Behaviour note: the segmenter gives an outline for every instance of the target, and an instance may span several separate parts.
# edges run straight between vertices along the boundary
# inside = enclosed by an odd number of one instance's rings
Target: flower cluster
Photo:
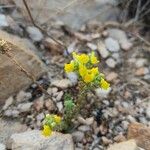
[[[58,129],[59,129],[60,123],[61,125],[62,118],[61,117],[57,115],[53,115],[47,114],[44,120],[44,123],[42,133],[44,136],[48,136],[52,134],[52,131],[54,131]]]
[[[99,63],[99,62],[94,52],[92,52],[89,54],[76,54],[74,51],[73,53],[73,60],[69,61],[71,62],[67,64],[65,64],[65,68],[64,68],[66,72],[67,73],[74,72],[78,75],[79,79],[83,80],[86,84],[94,83],[96,85],[100,86],[102,88],[107,90],[109,88],[110,84],[104,79],[104,75],[103,74],[99,72],[98,67],[95,67],[95,65]]]

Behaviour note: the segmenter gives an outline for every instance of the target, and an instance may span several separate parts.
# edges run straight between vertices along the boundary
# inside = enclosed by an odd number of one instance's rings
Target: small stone
[[[73,141],[71,135],[67,134],[63,134],[55,132],[53,132],[53,134],[51,136],[45,137],[41,134],[41,131],[37,130],[33,130],[31,131],[27,131],[23,133],[13,134],[10,139],[12,144],[12,147],[10,147],[14,150],[21,150],[25,149],[35,150],[74,150],[74,146]]]
[[[45,116],[44,113],[41,113],[36,116],[37,121],[42,121],[43,120]]]
[[[107,49],[111,52],[118,52],[120,49],[119,43],[115,40],[109,37],[106,39],[105,40],[105,45]]]
[[[6,146],[4,144],[0,143],[0,150],[6,150]]]
[[[3,105],[3,110],[5,110],[12,104],[14,100],[13,97],[9,97],[6,101],[4,107]]]
[[[98,45],[98,51],[102,57],[103,58],[107,58],[109,55],[109,53],[107,49],[106,48],[105,44],[103,42],[99,42]]]
[[[47,99],[49,100],[45,100],[45,106],[47,109],[47,110],[51,111],[50,112],[55,110],[56,109],[54,103],[51,99]]]
[[[122,121],[122,125],[123,129],[127,130],[126,129],[128,128],[129,122],[127,121]]]
[[[136,119],[130,115],[129,116],[128,114],[127,119],[132,123],[136,122]]]
[[[110,140],[106,137],[103,136],[102,139],[102,141],[104,145],[108,145],[112,143],[112,140]]]
[[[102,33],[103,38],[104,37],[107,37],[108,35],[108,33],[105,29]]]
[[[150,150],[150,127],[146,127],[146,126],[140,123],[134,122],[136,123],[132,123],[129,125],[127,137],[129,138],[127,139],[135,139],[138,146],[145,149],[146,150]]]
[[[78,130],[84,132],[90,131],[91,130],[89,126],[85,125],[82,125],[78,127]]]
[[[58,102],[61,100],[64,93],[63,91],[60,91],[57,96],[56,99],[57,103]]]
[[[107,81],[111,81],[115,80],[118,76],[118,74],[114,72],[110,72],[106,77]]]
[[[17,94],[17,97],[16,98],[17,102],[22,102],[27,101],[32,97],[31,93],[27,92],[21,91]]]
[[[118,142],[117,143],[121,142],[126,141],[126,139],[124,135],[122,134],[120,134],[114,137],[114,141]]]
[[[92,43],[87,43],[87,46],[92,50],[96,50],[97,49],[97,45],[96,45]]]
[[[82,141],[84,137],[84,133],[80,131],[76,131],[72,133],[73,139],[77,142],[81,142]]]
[[[146,114],[149,119],[150,119],[150,103],[149,103],[146,109]]]
[[[72,84],[70,80],[68,79],[62,79],[60,80],[55,80],[50,84],[53,86],[55,86],[62,89],[66,89],[72,86]]]
[[[78,119],[79,123],[86,125],[90,125],[93,124],[94,120],[94,117],[92,117],[84,119],[83,117],[79,116]]]
[[[31,106],[34,104],[31,102],[27,102],[29,103],[22,103],[17,106],[19,107],[17,107],[20,112],[29,112],[31,108]]]
[[[30,38],[35,42],[38,42],[42,40],[43,39],[43,35],[39,29],[33,26],[28,26],[26,30],[27,30],[28,33]]]
[[[102,98],[107,98],[107,97],[109,94],[111,90],[111,88],[110,88],[106,90],[99,88],[95,89],[95,90],[97,97]]]
[[[134,140],[131,140],[127,141],[116,144],[111,145],[107,150],[139,150],[138,146],[136,145],[136,141]]]
[[[142,76],[148,73],[149,72],[148,68],[144,67],[140,67],[142,68],[138,68],[135,73],[136,76]]]
[[[62,112],[63,106],[62,102],[59,102],[56,104],[59,111],[60,112]]]
[[[0,15],[0,27],[7,27],[8,25],[8,23],[5,15],[1,14]]]
[[[140,58],[136,60],[135,64],[137,68],[142,67],[146,64],[147,60],[143,58]]]
[[[69,72],[71,73],[67,73],[67,74],[68,79],[73,83],[71,84],[76,85],[78,81],[78,77],[76,73],[74,72]]]
[[[34,101],[33,107],[37,110],[35,111],[41,111],[39,110],[43,109],[44,103],[44,97],[43,96]]]
[[[108,58],[106,61],[106,63],[110,68],[114,68],[116,66],[117,62],[112,58]]]

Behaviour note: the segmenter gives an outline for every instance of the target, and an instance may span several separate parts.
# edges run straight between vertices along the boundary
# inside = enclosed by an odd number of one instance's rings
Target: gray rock
[[[43,35],[39,29],[33,26],[28,26],[27,29],[26,29],[31,39],[35,42],[41,41],[43,39]]]
[[[126,33],[122,30],[114,28],[112,29],[108,29],[107,31],[109,34],[109,36],[118,41],[121,46],[121,48],[125,50],[129,50],[132,46],[132,44],[127,38]]]
[[[106,60],[106,64],[111,68],[114,68],[117,64],[117,63],[113,58],[109,58]]]
[[[3,56],[0,52],[0,80],[1,78],[0,85],[0,103],[4,103],[7,98],[12,95],[18,92],[23,89],[27,88],[32,82],[32,80],[22,71],[13,63],[12,63],[11,59],[8,59],[4,54]],[[8,45],[13,49],[9,51],[14,59],[24,68],[25,68],[28,73],[33,75],[36,80],[38,78],[46,72],[45,66],[44,65],[36,55],[31,51],[29,49],[25,44],[24,40],[20,38],[0,30],[0,42],[2,39],[8,41]]]
[[[64,93],[65,92],[61,91],[59,92],[58,93],[58,94],[56,98],[56,100],[57,102],[61,100]]]
[[[105,40],[105,45],[107,49],[111,52],[118,52],[120,49],[119,43],[115,40],[109,37],[106,39]]]
[[[48,137],[44,137],[41,133],[41,131],[37,130],[31,130],[33,131],[28,131],[23,133],[15,134],[14,133],[11,137],[11,139],[12,147],[11,145],[12,150],[43,150],[74,150],[74,147],[71,135],[67,134],[63,134],[59,133],[56,132],[52,133],[52,135]]]
[[[116,144],[115,144],[109,147],[107,150],[139,150],[138,146],[136,145],[136,141],[134,140],[130,140],[128,141],[123,142]]]
[[[4,144],[0,143],[0,150],[6,150],[6,146]]]
[[[0,27],[5,27],[9,26],[5,15],[1,14],[0,15]]]
[[[14,118],[19,116],[19,112],[20,113],[18,110],[14,109],[14,110],[9,109],[4,112],[4,116],[10,117],[14,117]]]
[[[146,113],[147,117],[150,118],[150,101],[148,105],[147,104]]]
[[[77,84],[78,81],[78,77],[76,73],[74,72],[69,72],[71,73],[67,73],[68,80],[69,79],[72,83],[73,85]]]
[[[82,141],[84,137],[84,133],[80,131],[76,131],[72,133],[73,139],[77,142],[81,142]]]
[[[106,90],[99,88],[95,89],[95,91],[98,98],[99,96],[100,100],[102,98],[106,98],[110,92],[111,90],[111,88],[110,88]]]
[[[19,107],[17,107],[20,112],[26,112],[30,111],[30,109],[33,104],[32,102],[27,102],[29,103],[22,103],[17,106]]]
[[[50,84],[53,86],[55,86],[62,89],[65,89],[71,86],[72,86],[72,82],[68,79],[62,79],[60,80],[55,80]]]
[[[103,42],[99,42],[98,45],[98,51],[100,54],[102,58],[107,58],[109,55],[109,53],[107,49],[106,48],[105,44]]]
[[[88,126],[86,125],[82,125],[78,127],[78,130],[83,132],[90,131],[92,129]]]
[[[32,97],[31,93],[22,91],[20,91],[17,95],[16,99],[18,103],[19,102],[23,102],[28,100]]]
[[[9,147],[9,142],[8,142],[10,137],[12,134],[22,132],[26,130],[28,128],[24,125],[23,125],[16,121],[0,119],[0,143],[2,143],[6,145],[8,149]]]
[[[12,104],[14,99],[12,98],[14,97],[9,97],[6,101],[4,107],[3,105],[3,110],[5,110]]]
[[[58,102],[56,105],[58,108],[59,112],[61,112],[63,108],[63,106],[62,102]]]

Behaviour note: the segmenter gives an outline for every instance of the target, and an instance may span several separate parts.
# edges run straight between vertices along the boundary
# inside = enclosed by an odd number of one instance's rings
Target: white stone
[[[31,131],[27,131],[23,133],[15,134],[14,134],[11,136],[12,146],[11,148],[14,150],[47,150],[74,150],[74,147],[71,135],[67,134],[60,134],[62,133],[53,132],[51,136],[46,137],[41,134],[41,131],[37,130],[33,130]]]
[[[0,150],[6,150],[6,146],[4,144],[0,143]]]
[[[29,103],[22,103],[17,106],[19,107],[17,107],[20,112],[26,112],[30,111],[30,109],[33,104],[32,102],[27,102]]]
[[[98,45],[98,51],[102,57],[103,58],[107,58],[109,55],[109,53],[107,49],[106,48],[105,44],[101,42],[99,42]]]
[[[108,58],[106,61],[106,63],[110,68],[114,68],[116,66],[117,62],[112,58]]]
[[[92,50],[96,50],[97,49],[97,45],[96,45],[92,43],[87,43],[87,46]]]
[[[63,108],[63,106],[62,102],[59,102],[55,105],[57,105],[59,112],[61,112]]]
[[[31,93],[22,91],[20,91],[17,95],[16,99],[18,103],[19,102],[23,102],[28,100],[32,97]]]
[[[42,40],[43,39],[43,35],[39,29],[33,26],[28,26],[27,29],[26,29],[29,34],[30,38],[34,41],[37,42]]]
[[[82,141],[84,137],[84,133],[80,131],[76,131],[72,133],[73,139],[78,142],[81,142]]]
[[[76,73],[74,72],[69,72],[71,73],[67,73],[67,76],[72,83],[72,84],[76,84],[78,80],[78,77]]]
[[[3,110],[6,110],[13,102],[13,97],[9,97],[6,101],[4,107],[3,105]]]
[[[109,37],[106,39],[105,40],[105,45],[107,49],[111,52],[118,52],[120,49],[119,43],[115,40]]]
[[[149,103],[146,109],[146,114],[149,119],[150,117],[150,103]]]
[[[135,63],[137,68],[142,67],[146,64],[147,60],[143,58],[138,58],[140,59],[137,59]]]
[[[111,90],[111,88],[110,88],[106,90],[100,88],[96,88],[98,89],[95,89],[96,95],[100,98],[107,98],[107,97]]]
[[[64,93],[65,92],[61,91],[59,92],[58,93],[58,94],[56,98],[56,101],[60,101],[61,100]]]
[[[5,15],[1,14],[0,15],[0,27],[7,27],[8,25],[8,23]]]

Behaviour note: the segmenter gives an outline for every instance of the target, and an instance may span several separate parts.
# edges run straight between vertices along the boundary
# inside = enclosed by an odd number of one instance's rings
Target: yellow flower
[[[90,73],[94,75],[94,76],[98,74],[99,74],[99,72],[98,67],[97,67],[90,69],[89,72]]]
[[[100,84],[101,88],[105,89],[106,90],[109,88],[110,84],[106,81],[103,79],[101,79]]]
[[[56,115],[54,115],[55,122],[58,124],[61,122],[61,117]]]
[[[80,54],[82,55],[79,55],[78,59],[80,63],[86,64],[86,62],[87,64],[89,60],[89,56],[85,54]]]
[[[80,64],[79,65],[79,73],[81,77],[84,77],[87,73],[87,69],[84,65]]]
[[[93,81],[94,79],[94,75],[93,74],[89,74],[87,73],[83,78],[83,79],[85,83],[89,83]]]
[[[92,52],[91,55],[90,59],[92,64],[97,64],[99,62],[97,58],[98,57],[96,57],[94,52]]]
[[[74,70],[74,62],[72,62],[68,64],[65,64],[65,70],[67,73],[75,71]]]
[[[51,129],[48,125],[44,125],[42,132],[43,135],[46,136],[50,136],[52,134],[52,130]]]

